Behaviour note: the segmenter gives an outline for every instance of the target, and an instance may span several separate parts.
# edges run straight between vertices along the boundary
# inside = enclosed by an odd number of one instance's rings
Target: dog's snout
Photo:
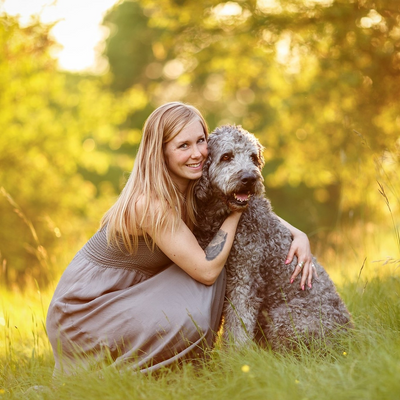
[[[257,179],[257,177],[255,174],[251,173],[248,173],[246,172],[241,175],[241,182],[245,185],[250,185],[255,183]]]

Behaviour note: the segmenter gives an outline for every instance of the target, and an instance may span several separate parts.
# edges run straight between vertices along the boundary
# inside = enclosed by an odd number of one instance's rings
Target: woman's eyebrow
[[[188,143],[188,140],[182,140],[184,139],[178,141],[177,140],[176,145],[180,146],[179,145],[183,144]]]

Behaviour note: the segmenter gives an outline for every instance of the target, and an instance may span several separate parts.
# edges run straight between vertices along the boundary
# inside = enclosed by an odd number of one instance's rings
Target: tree
[[[43,286],[65,266],[84,239],[97,228],[100,218],[115,197],[116,191],[107,176],[110,170],[118,169],[120,178],[123,170],[131,170],[132,158],[117,152],[122,143],[133,145],[141,139],[137,132],[122,128],[128,114],[143,107],[147,100],[140,91],[131,90],[120,98],[102,89],[102,83],[99,79],[71,76],[57,71],[56,64],[49,54],[53,45],[48,35],[49,27],[36,23],[22,29],[15,18],[0,16],[0,186],[3,194],[0,198],[0,250],[4,268],[0,271],[6,284],[22,284],[34,278]]]

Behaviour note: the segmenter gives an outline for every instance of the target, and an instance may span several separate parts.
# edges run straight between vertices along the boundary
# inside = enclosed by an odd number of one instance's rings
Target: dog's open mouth
[[[234,193],[228,197],[228,202],[238,207],[246,207],[252,195],[252,193],[248,191],[249,192],[240,192]]]

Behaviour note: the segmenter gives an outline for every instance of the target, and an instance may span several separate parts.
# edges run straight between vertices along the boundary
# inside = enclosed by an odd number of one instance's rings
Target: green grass
[[[214,349],[208,360],[193,364],[188,362],[147,375],[128,370],[118,371],[108,369],[102,370],[102,377],[84,372],[72,377],[62,377],[52,381],[53,358],[44,330],[44,315],[52,293],[42,294],[35,290],[24,293],[1,291],[3,307],[0,317],[0,399],[199,399],[318,399],[398,399],[400,395],[400,274],[394,269],[385,274],[373,274],[366,269],[358,279],[358,271],[353,278],[342,279],[339,291],[352,313],[356,326],[354,334],[339,341],[335,347],[314,351],[303,350],[296,354],[279,354],[253,346],[239,351],[231,347]],[[44,385],[49,387],[47,392],[26,392],[32,385]]]

